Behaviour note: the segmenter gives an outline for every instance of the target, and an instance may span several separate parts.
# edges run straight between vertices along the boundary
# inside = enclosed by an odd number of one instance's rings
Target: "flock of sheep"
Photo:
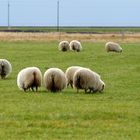
[[[34,91],[38,91],[38,88],[42,86],[42,82],[45,88],[45,89],[51,92],[58,92],[63,90],[69,85],[73,88],[77,90],[78,93],[79,89],[84,89],[85,93],[89,93],[93,92],[93,93],[97,92],[101,92],[104,90],[105,84],[102,80],[100,75],[88,68],[77,66],[72,66],[67,68],[65,72],[58,68],[51,68],[47,69],[43,76],[39,68],[35,67],[28,67],[23,69],[18,73],[17,78],[17,86],[18,86],[20,90],[26,91],[30,91],[30,90]],[[69,43],[68,41],[63,41],[59,43],[58,49],[61,51],[66,51],[71,50],[79,52],[82,50],[82,46],[80,42],[76,40],[74,40]],[[5,59],[0,59],[0,75],[2,79],[3,79],[7,78],[12,71],[12,67],[9,61]],[[107,52],[113,51],[116,52],[122,52],[122,49],[119,44],[113,42],[109,42],[105,44],[105,48]]]
[[[70,43],[67,41],[61,41],[59,44],[58,49],[61,51],[70,51],[68,50],[80,52],[82,50],[82,46],[80,42],[76,40],[71,41]]]
[[[80,52],[82,50],[82,46],[80,42],[76,40],[71,41],[70,43],[67,41],[61,41],[59,44],[58,49],[61,51],[69,51],[70,50]],[[122,52],[122,49],[118,43],[112,42],[108,42],[105,44],[105,48],[107,52],[112,52],[110,51],[118,52]]]

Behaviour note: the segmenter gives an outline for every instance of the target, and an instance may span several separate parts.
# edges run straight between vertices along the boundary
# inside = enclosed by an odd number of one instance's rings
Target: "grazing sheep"
[[[84,68],[77,70],[74,75],[73,80],[74,89],[75,87],[77,90],[77,93],[79,89],[84,89],[86,94],[88,91],[89,93],[93,92],[93,93],[98,91],[101,92],[103,91],[105,85],[103,81],[100,79],[100,75],[98,75],[98,74],[94,72],[89,69],[85,68]]]
[[[61,51],[66,51],[70,50],[69,43],[68,41],[61,41],[59,44],[58,49]]]
[[[67,78],[67,86],[70,84],[73,89],[73,79],[74,73],[79,69],[83,67],[77,66],[70,66],[72,67],[68,67],[65,73],[65,74]]]
[[[46,89],[52,92],[55,92],[63,90],[65,87],[66,89],[67,81],[65,74],[61,69],[57,68],[49,68],[44,74],[44,84]]]
[[[33,92],[35,87],[36,91],[39,89],[37,88],[41,86],[42,78],[42,74],[39,68],[35,67],[28,67],[23,69],[18,73],[17,80],[17,84],[19,88],[20,89],[25,91],[25,93],[28,89],[29,91],[31,87],[32,90]]]
[[[12,71],[12,67],[9,61],[5,59],[0,59],[0,75],[2,79],[4,79],[8,77],[8,76]]]
[[[82,46],[80,42],[76,40],[74,40],[70,42],[70,50],[76,51],[79,52],[82,50]]]
[[[116,52],[122,52],[122,49],[118,43],[111,42],[107,42],[105,45],[105,48],[107,52],[113,51]]]

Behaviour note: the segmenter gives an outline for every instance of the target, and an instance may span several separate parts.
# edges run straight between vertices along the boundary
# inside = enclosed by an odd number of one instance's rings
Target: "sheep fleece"
[[[65,74],[61,69],[57,68],[49,68],[44,74],[44,82],[45,88],[49,90],[50,91],[55,92],[60,91],[65,88],[66,88],[67,82],[67,80]]]

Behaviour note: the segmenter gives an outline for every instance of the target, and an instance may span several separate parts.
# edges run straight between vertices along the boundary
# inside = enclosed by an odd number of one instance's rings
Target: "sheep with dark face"
[[[4,59],[0,59],[0,75],[2,79],[3,79],[7,78],[12,71],[12,66],[10,62],[8,60]]]
[[[69,42],[67,41],[61,41],[59,44],[58,48],[59,50],[64,52],[70,50]]]
[[[110,51],[117,52],[122,52],[122,49],[118,43],[110,42],[108,42],[105,44],[105,48],[107,52],[112,52]]]
[[[70,42],[70,50],[80,52],[82,50],[82,46],[80,42],[76,40],[74,40]]]
[[[65,73],[67,78],[67,83],[68,81],[67,86],[70,84],[73,89],[73,79],[74,73],[79,69],[83,67],[79,66],[72,66],[67,68]]]
[[[19,88],[20,89],[26,91],[32,89],[32,91],[34,91],[34,87],[36,91],[39,89],[37,88],[41,86],[42,78],[42,74],[39,68],[35,67],[28,67],[23,69],[18,73],[17,80],[17,84]]]
[[[86,94],[88,91],[89,93],[94,92],[92,93],[97,92],[102,92],[104,88],[105,85],[103,81],[101,79],[99,74],[98,76],[98,74],[94,72],[89,69],[85,68],[84,68],[77,70],[74,75],[73,80],[73,84],[75,89],[76,88],[78,93],[79,89],[84,89]]]
[[[48,91],[55,92],[61,91],[66,88],[67,84],[67,80],[65,74],[61,69],[57,68],[49,68],[44,74],[44,83],[45,87]]]

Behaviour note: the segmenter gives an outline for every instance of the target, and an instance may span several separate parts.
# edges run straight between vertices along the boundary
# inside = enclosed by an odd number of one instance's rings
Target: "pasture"
[[[60,139],[69,140],[83,140],[81,139],[90,140],[90,139],[97,140],[138,140],[140,136],[140,58],[140,43],[120,43],[123,49],[123,53],[106,53],[104,47],[105,42],[82,42],[83,49],[80,53],[70,52],[61,52],[57,50],[58,42],[56,41],[0,41],[0,58],[5,58],[11,62],[13,69],[12,74],[5,80],[0,79],[0,140],[56,140]],[[69,87],[60,93],[50,93],[42,86],[37,93],[31,92],[23,93],[25,92],[19,90],[16,84],[16,78],[19,71],[23,68],[29,66],[36,66],[40,68],[43,75],[47,67],[58,67],[65,71],[67,67],[71,66],[76,65],[88,67],[100,74],[103,80],[106,84],[103,94],[99,93],[93,94],[85,94],[83,90],[76,94],[76,90]]]

